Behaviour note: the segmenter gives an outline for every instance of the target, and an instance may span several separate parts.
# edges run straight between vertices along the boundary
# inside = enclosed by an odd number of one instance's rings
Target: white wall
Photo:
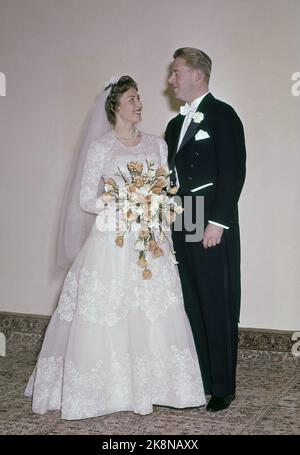
[[[54,310],[65,273],[55,266],[55,252],[59,213],[63,191],[79,129],[90,106],[105,81],[114,73],[130,74],[137,79],[144,106],[143,130],[161,134],[168,120],[175,115],[165,95],[167,66],[175,49],[186,45],[200,48],[209,54],[214,62],[210,88],[215,96],[232,104],[241,116],[245,126],[248,156],[248,175],[240,203],[242,244],[243,250],[242,264],[243,292],[241,326],[262,328],[298,330],[300,326],[299,237],[300,216],[299,175],[300,168],[299,151],[300,142],[299,123],[300,97],[291,96],[292,74],[300,70],[299,26],[300,4],[298,0],[179,0],[0,0],[0,71],[6,75],[6,96],[0,96],[1,197],[1,302],[1,311],[50,315]]]

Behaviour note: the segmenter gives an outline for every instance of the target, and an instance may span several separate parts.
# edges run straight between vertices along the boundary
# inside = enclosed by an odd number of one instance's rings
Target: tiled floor
[[[37,355],[37,348],[34,350],[18,346],[12,343],[8,347],[7,357],[0,357],[0,435],[27,434],[56,434],[133,435],[176,435],[230,434],[239,435],[277,434],[300,435],[300,359],[289,355],[251,351],[241,351],[239,355],[237,398],[228,410],[213,414],[207,412],[204,407],[181,410],[156,406],[152,415],[140,416],[130,412],[117,413],[107,416],[77,421],[61,421],[59,412],[50,412],[44,416],[32,414],[30,399],[23,397],[24,387],[33,368]]]

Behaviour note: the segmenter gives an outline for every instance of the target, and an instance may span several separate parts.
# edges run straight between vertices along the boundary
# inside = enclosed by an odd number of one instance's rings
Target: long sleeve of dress
[[[161,166],[168,168],[168,148],[166,143],[164,139],[160,138],[159,139],[159,146],[161,162]]]
[[[103,209],[103,205],[100,203],[99,205],[99,185],[101,180],[103,167],[103,153],[101,145],[97,142],[92,142],[87,154],[86,161],[85,161],[80,193],[80,205],[83,210],[89,213],[95,214],[99,214]]]

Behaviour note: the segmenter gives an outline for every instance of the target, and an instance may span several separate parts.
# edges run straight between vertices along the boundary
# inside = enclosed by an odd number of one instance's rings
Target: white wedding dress
[[[128,161],[139,161],[145,163],[146,158],[154,160],[156,166],[167,166],[167,153],[166,144],[161,138],[143,133],[141,141],[136,147],[126,147],[110,132],[91,145],[86,160],[81,188],[80,201],[83,210],[97,214],[90,234],[67,274],[57,308],[50,321],[36,365],[27,385],[25,395],[32,396],[32,412],[42,414],[50,410],[61,410],[62,419],[83,419],[120,411],[131,411],[144,415],[152,412],[154,404],[179,408],[200,406],[205,404],[205,395],[189,322],[185,313],[177,266],[172,263],[169,257],[170,246],[166,240],[162,245],[164,256],[149,260],[149,267],[153,275],[151,280],[142,280],[142,270],[137,264],[138,252],[134,250],[135,232],[127,233],[122,249],[115,244],[116,232],[101,232],[97,227],[97,222],[105,213],[97,208],[98,184],[101,178],[113,177],[120,185],[122,180],[118,174],[118,167],[126,173]]]

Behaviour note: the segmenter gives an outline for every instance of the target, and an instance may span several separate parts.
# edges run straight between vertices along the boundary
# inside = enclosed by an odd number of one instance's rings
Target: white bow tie
[[[195,113],[197,109],[196,107],[191,105],[187,103],[185,105],[180,107],[180,114],[185,116],[186,115],[190,113],[193,114]]]

